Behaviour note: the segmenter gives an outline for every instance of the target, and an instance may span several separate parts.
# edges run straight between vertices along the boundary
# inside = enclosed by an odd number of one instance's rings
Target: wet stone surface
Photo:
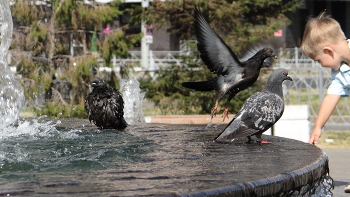
[[[265,140],[272,142],[272,144],[244,144],[246,138],[239,139],[229,143],[216,143],[212,141],[224,125],[216,129],[207,129],[203,126],[155,124],[142,124],[129,126],[124,133],[111,130],[99,130],[86,120],[68,119],[50,122],[54,125],[54,130],[19,135],[1,140],[1,148],[9,151],[0,152],[1,171],[0,176],[0,195],[69,196],[133,196],[137,195],[182,196],[198,196],[223,194],[239,196],[265,196],[277,194],[284,194],[288,191],[301,189],[303,185],[312,185],[321,180],[328,170],[328,159],[321,149],[305,143],[289,139],[271,136],[263,136]],[[13,151],[10,146],[18,146]],[[41,120],[42,124],[50,120]],[[18,159],[19,155],[26,158]]]

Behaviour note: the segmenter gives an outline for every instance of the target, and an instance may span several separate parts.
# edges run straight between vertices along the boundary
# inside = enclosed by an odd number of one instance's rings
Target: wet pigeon
[[[126,128],[127,124],[123,117],[124,113],[123,111],[124,107],[124,102],[121,94],[116,88],[107,87],[105,83],[102,79],[98,78],[94,78],[91,85],[92,85],[93,89],[91,93],[89,93],[85,101],[85,108],[88,113],[88,117],[91,123],[91,120],[95,125],[101,129],[113,129],[122,130]]]
[[[261,67],[263,67],[265,59],[271,57],[278,58],[274,54],[272,48],[264,48],[260,50],[255,54],[245,61],[241,62],[231,49],[209,25],[196,7],[194,13],[196,34],[198,42],[197,47],[200,53],[201,58],[211,72],[217,74],[217,77],[205,81],[193,82],[186,82],[182,83],[183,87],[190,88],[199,91],[210,91],[215,90],[217,93],[216,103],[211,112],[211,119],[216,114],[217,108],[220,100],[227,94],[229,95],[226,104],[226,108],[223,113],[223,120],[228,116],[228,106],[232,98],[239,92],[254,84],[258,77]]]
[[[265,141],[261,137],[262,133],[264,132],[272,126],[279,120],[283,113],[284,109],[284,104],[282,86],[282,82],[285,80],[292,80],[288,75],[288,70],[280,68],[276,70],[271,74],[269,78],[266,86],[264,90],[260,92],[255,93],[246,100],[242,108],[235,116],[221,133],[214,139],[218,141],[234,139],[241,137],[248,137],[250,143],[252,135],[256,135],[260,143],[270,143]]]

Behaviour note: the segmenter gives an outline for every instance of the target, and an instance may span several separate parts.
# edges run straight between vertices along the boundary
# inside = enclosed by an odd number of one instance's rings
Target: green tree
[[[211,26],[225,41],[237,53],[258,42],[270,39],[272,34],[281,27],[289,24],[290,22],[287,15],[295,10],[301,4],[301,0],[254,0],[250,1],[242,0],[213,0],[209,1],[205,0],[175,0],[171,1],[153,1],[152,6],[148,8],[143,8],[139,7],[132,10],[134,17],[134,22],[138,22],[142,19],[156,27],[167,26],[169,32],[175,33],[183,39],[191,39],[195,40],[193,12],[195,5],[200,9]],[[174,66],[160,70],[155,81],[148,79],[143,80],[141,84],[146,92],[146,97],[155,103],[160,110],[162,114],[209,114],[214,105],[216,94],[213,92],[198,92],[183,88],[180,83],[187,81],[199,81],[209,79],[215,77],[199,60],[199,55],[197,51],[191,56],[183,57],[184,67]],[[230,112],[235,113],[240,109],[244,101],[253,93],[261,90],[265,83],[260,77],[255,85],[240,93],[235,96],[230,105]],[[227,100],[223,98],[219,106],[223,109]],[[261,76],[268,71],[263,68]],[[196,45],[191,46],[196,50]]]
[[[169,67],[161,69],[155,74],[156,78],[152,79],[149,75],[140,80],[141,87],[146,93],[145,97],[155,103],[155,107],[160,111],[160,115],[195,114],[210,114],[212,108],[215,104],[216,95],[214,91],[208,92],[201,92],[182,87],[181,83],[188,81],[201,81],[215,77],[206,67],[201,61],[199,56],[199,52],[195,51],[192,55],[179,57],[182,59],[184,65],[182,66],[173,65]],[[265,80],[260,78],[253,86],[237,94],[231,102],[229,109],[229,113],[235,113],[239,111],[243,103],[249,96],[255,92],[260,91],[265,84]],[[220,102],[218,110],[223,110],[226,104],[226,96]],[[260,72],[262,76],[269,72],[268,69],[264,69]],[[218,111],[218,116],[221,113]]]
[[[286,15],[295,11],[297,7],[301,5],[301,0],[215,0],[174,0],[164,2],[160,0],[155,0],[149,8],[143,9],[139,7],[132,10],[134,15],[133,22],[139,22],[142,18],[149,24],[153,24],[157,27],[167,26],[169,31],[178,35],[184,40],[195,39],[194,34],[193,15],[194,5],[199,8],[209,23],[222,38],[231,46],[234,51],[239,51],[254,43],[271,38],[272,33],[279,29],[280,27],[288,25],[290,21]]]
[[[96,57],[89,52],[90,45],[93,34],[95,34],[99,37],[98,41],[99,51],[106,64],[109,65],[111,54],[121,57],[125,57],[132,45],[141,39],[141,34],[125,36],[124,31],[127,27],[120,27],[114,28],[107,36],[102,33],[103,28],[108,24],[113,24],[123,13],[121,7],[123,7],[122,1],[117,0],[107,4],[94,3],[93,1],[87,4],[80,0],[52,0],[48,2],[52,7],[33,5],[33,1],[27,0],[17,0],[11,8],[15,25],[14,32],[15,35],[11,46],[13,51],[24,51],[22,60],[18,66],[18,71],[23,77],[23,83],[30,83],[24,85],[29,106],[35,105],[33,101],[39,92],[49,91],[51,87],[53,76],[57,79],[68,81],[73,87],[73,100],[70,104],[59,101],[53,101],[55,104],[51,106],[47,105],[45,110],[56,111],[55,113],[47,113],[52,115],[57,114],[59,110],[50,110],[54,107],[61,108],[73,108],[72,105],[83,106],[85,97],[89,90],[88,85],[93,77],[91,70],[93,66],[97,66]],[[82,46],[82,54],[75,56],[71,55],[70,49],[73,42],[74,44]],[[118,80],[113,80],[114,84],[108,83],[116,87]],[[44,114],[37,109],[38,114]],[[65,115],[70,114],[66,111]],[[65,105],[60,107],[56,105]]]

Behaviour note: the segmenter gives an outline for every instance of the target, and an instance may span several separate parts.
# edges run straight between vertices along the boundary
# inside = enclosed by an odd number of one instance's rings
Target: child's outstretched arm
[[[309,140],[308,143],[313,144],[317,144],[318,142],[318,140],[321,136],[321,130],[329,118],[340,98],[340,95],[331,94],[327,94],[324,98],[321,104],[316,121],[315,122],[314,128]]]

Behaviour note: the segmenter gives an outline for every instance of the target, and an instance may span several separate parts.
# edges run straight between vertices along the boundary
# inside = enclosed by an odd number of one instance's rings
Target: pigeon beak
[[[274,59],[275,59],[279,58],[275,55],[273,55]]]
[[[287,76],[286,80],[288,80],[293,81],[291,77]]]

